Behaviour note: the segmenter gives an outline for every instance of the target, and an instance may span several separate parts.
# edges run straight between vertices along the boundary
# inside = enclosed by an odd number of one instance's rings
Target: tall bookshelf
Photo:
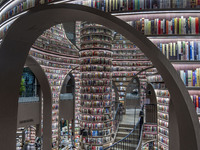
[[[162,78],[159,74],[155,74],[157,75],[152,75],[147,77],[147,81],[153,86],[153,91],[151,91],[155,93],[156,103],[157,101],[157,134],[158,150],[168,150],[169,148],[169,110],[170,96],[169,92],[166,87]]]
[[[113,124],[112,101],[112,55],[111,47],[112,39],[112,31],[104,26],[86,22],[82,22],[81,27],[80,35],[81,39],[80,64],[81,86],[80,90],[81,96],[81,128],[84,129],[82,136],[81,144],[83,149],[102,149],[107,145],[111,144],[111,135],[113,131]]]
[[[52,105],[52,143],[53,149],[58,149],[59,147],[59,131],[60,133],[59,124],[60,121],[59,116],[59,98],[62,82],[63,82],[66,75],[71,69],[75,67],[79,64],[79,60],[78,51],[71,43],[67,38],[63,27],[61,23],[47,30],[36,40],[31,49],[29,53],[32,57],[36,59],[39,64],[41,65],[47,76],[51,87],[52,93],[52,100],[53,98]]]
[[[144,54],[138,47],[121,35],[117,33],[116,32],[112,47],[113,53],[113,80],[115,83],[117,87],[119,96],[119,101],[126,105],[126,101],[125,100],[127,87],[133,76],[143,69],[152,66],[152,64]],[[141,104],[144,102],[142,102],[145,98],[146,78],[146,72],[142,72],[141,74],[137,76],[139,78],[140,86],[140,94],[139,92]],[[155,71],[153,70],[149,70],[149,72]]]

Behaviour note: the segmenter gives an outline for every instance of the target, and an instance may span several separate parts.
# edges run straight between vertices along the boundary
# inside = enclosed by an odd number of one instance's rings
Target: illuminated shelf
[[[115,16],[124,16],[128,15],[126,16],[133,15],[139,15],[143,14],[141,15],[147,14],[151,15],[160,14],[165,14],[167,15],[173,13],[178,13],[182,15],[184,13],[189,13],[194,14],[198,12],[200,12],[200,10],[197,8],[170,8],[172,9],[167,8],[165,9],[145,9],[135,10],[119,11],[112,11],[111,14]]]
[[[173,64],[199,64],[200,66],[200,60],[171,60],[169,61]]]
[[[200,40],[199,37],[200,39],[200,34],[196,35],[197,34],[183,34],[185,35],[177,34],[164,34],[162,35],[145,35],[148,39],[152,40],[156,40],[159,39],[157,40],[162,39],[169,39],[174,40],[172,39],[177,40],[183,39],[186,40],[191,40],[195,39]]]
[[[195,87],[190,86],[186,86],[187,89],[190,90],[200,90],[200,87],[197,87],[193,86]]]

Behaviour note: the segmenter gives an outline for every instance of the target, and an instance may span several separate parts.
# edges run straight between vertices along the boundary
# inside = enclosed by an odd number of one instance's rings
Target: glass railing
[[[73,100],[73,94],[71,93],[63,93],[65,94],[60,94],[60,100]]]
[[[19,97],[19,98],[18,102],[21,103],[26,103],[35,102],[39,102],[39,97]]]

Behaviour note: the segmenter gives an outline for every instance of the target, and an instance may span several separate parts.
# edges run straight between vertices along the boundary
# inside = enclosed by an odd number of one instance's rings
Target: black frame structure
[[[200,127],[194,107],[187,90],[181,79],[172,65],[153,43],[138,31],[123,21],[105,12],[84,6],[69,4],[58,4],[56,5],[52,4],[50,5],[45,5],[30,9],[25,14],[21,16],[11,25],[3,39],[0,49],[0,68],[1,72],[0,77],[0,94],[1,98],[0,105],[0,141],[1,149],[6,150],[13,150],[16,148],[15,141],[17,122],[18,96],[22,71],[23,71],[23,67],[30,48],[36,39],[41,35],[43,31],[59,23],[71,21],[87,21],[101,24],[112,29],[121,34],[137,45],[152,62],[163,78],[169,90],[171,96],[174,109],[174,116],[177,121],[177,125],[178,132],[172,142],[170,142],[170,147],[175,150],[179,149],[184,150],[192,149],[193,150],[200,150]],[[43,145],[43,149],[47,150],[51,149],[51,137],[45,137],[50,139]]]

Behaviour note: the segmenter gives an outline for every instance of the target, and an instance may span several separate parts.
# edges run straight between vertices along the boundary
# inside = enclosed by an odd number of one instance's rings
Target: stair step
[[[127,124],[123,124],[121,123],[120,122],[119,127],[121,127],[134,128],[134,125]]]
[[[118,143],[115,147],[110,149],[111,150],[135,150],[137,148],[137,144],[123,143]]]
[[[128,135],[130,132],[117,132],[117,136],[115,137],[121,137],[122,138]],[[139,135],[136,133],[132,133],[133,137],[137,137]]]
[[[134,129],[132,128],[124,127],[120,127],[119,126],[118,131],[125,132],[130,132]]]
[[[128,138],[127,140],[126,138],[126,142],[134,144],[138,144],[138,139],[136,138],[131,138],[133,139]],[[117,142],[121,140],[123,138],[119,137],[116,137],[115,140],[115,142]]]

